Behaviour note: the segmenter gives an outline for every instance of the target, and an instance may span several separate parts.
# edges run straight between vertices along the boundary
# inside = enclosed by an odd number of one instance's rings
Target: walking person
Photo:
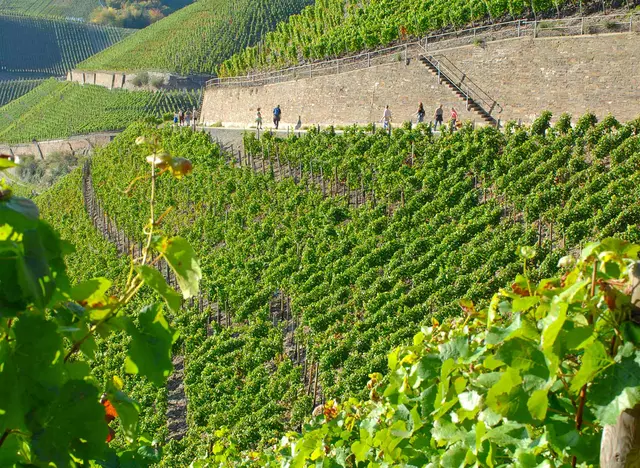
[[[179,120],[179,125],[182,126],[183,126],[184,122],[184,113],[182,109],[180,109],[178,114]]]
[[[191,126],[191,122],[192,114],[190,110],[187,110],[186,114],[185,115],[186,126],[189,127]]]
[[[193,120],[193,129],[195,132],[199,115],[197,109],[195,108],[193,108],[192,116]]]
[[[426,115],[426,113],[422,101],[421,103],[420,101],[418,110],[416,114],[417,116],[417,122],[419,123],[423,123]]]
[[[255,120],[256,126],[258,130],[262,130],[263,127],[262,126],[263,121],[260,107],[258,107],[256,112],[256,116]]]
[[[282,112],[280,106],[281,105],[277,105],[275,109],[274,107],[273,114],[273,120],[276,131],[279,128],[279,124],[281,119]]]
[[[456,130],[456,125],[458,117],[457,111],[456,111],[454,107],[452,107],[451,110],[450,129],[452,132]]]
[[[177,126],[179,121],[179,116],[177,112],[174,112],[174,115],[173,120],[174,126]]]
[[[390,110],[388,105],[387,105],[384,110],[382,119],[383,127],[386,130],[390,129],[391,122],[392,118],[392,114]]]
[[[438,108],[435,110],[434,117],[434,130],[436,130],[439,123],[442,130],[443,122],[443,113],[444,113],[442,104],[440,104]]]

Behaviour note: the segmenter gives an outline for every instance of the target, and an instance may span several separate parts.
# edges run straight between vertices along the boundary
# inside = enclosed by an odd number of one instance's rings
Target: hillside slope
[[[518,0],[487,2],[472,0],[453,0],[449,1],[429,0],[420,1],[410,0],[372,0],[364,2],[357,0],[319,0],[313,5],[279,25],[275,32],[269,33],[259,47],[251,47],[228,60],[219,69],[219,76],[231,76],[242,75],[254,70],[265,70],[295,65],[303,61],[329,58],[387,45],[395,41],[421,37],[431,32],[445,29],[460,28],[480,22],[502,18],[520,18],[524,15],[557,15],[561,9],[574,10],[576,5],[566,0],[534,0],[530,2]],[[587,11],[591,2],[583,2],[580,7]]]
[[[0,0],[0,13],[23,14],[37,16],[55,16],[69,18],[87,19],[94,9],[102,5],[100,0]]]
[[[0,29],[4,37],[0,44],[0,72],[9,73],[19,73],[23,76],[28,73],[51,76],[61,76],[81,61],[110,46],[130,34],[131,30],[80,23],[61,19],[6,15],[0,14]]]
[[[164,149],[175,155],[193,155],[194,173],[179,184],[164,181],[156,193],[158,213],[175,206],[163,219],[162,230],[187,236],[201,258],[205,293],[233,315],[234,327],[217,326],[215,313],[186,317],[185,378],[192,443],[202,444],[201,433],[227,425],[234,439],[244,447],[267,441],[299,423],[315,401],[361,394],[371,372],[385,372],[388,348],[408,342],[419,325],[460,313],[459,300],[470,299],[481,307],[523,268],[516,252],[518,246],[536,247],[528,271],[533,280],[555,274],[559,259],[588,240],[615,235],[637,242],[640,238],[640,210],[637,205],[640,183],[640,120],[621,125],[610,117],[597,125],[591,115],[583,116],[572,130],[567,115],[553,128],[549,128],[550,115],[544,115],[530,128],[509,127],[504,135],[492,128],[463,130],[434,139],[426,127],[396,129],[390,139],[383,131],[373,135],[353,129],[340,136],[328,131],[282,141],[266,139],[250,148],[259,166],[263,153],[267,160],[264,173],[221,162],[216,148],[203,134],[162,130]],[[152,131],[132,127],[93,160],[94,184],[105,210],[133,237],[148,211],[148,189],[138,188],[125,197],[112,196],[148,170],[142,148],[134,145],[136,135]],[[342,192],[335,180],[367,200],[357,208],[343,196],[322,198],[319,170],[325,175],[324,190]],[[278,182],[272,174],[293,169],[302,169],[302,183],[296,184],[290,176]]]
[[[56,139],[78,134],[124,129],[133,122],[148,117],[162,118],[163,114],[196,108],[200,101],[200,91],[189,92],[173,91],[163,92],[112,90],[99,86],[78,84],[70,82],[60,82],[54,79],[50,79],[23,96],[0,108],[0,142],[17,143],[29,142],[35,139],[39,140]]]
[[[121,71],[144,70],[161,70],[177,72],[183,74],[212,74],[222,61],[245,48],[258,42],[265,33],[275,28],[276,24],[310,4],[313,0],[201,0],[180,10],[129,37],[121,43],[102,52],[80,64],[79,68],[87,70],[114,70]]]

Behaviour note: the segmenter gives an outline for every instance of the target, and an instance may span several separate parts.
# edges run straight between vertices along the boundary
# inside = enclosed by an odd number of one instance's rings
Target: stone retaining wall
[[[81,84],[89,84],[101,86],[111,89],[144,90],[152,91],[165,90],[181,90],[185,89],[190,90],[199,89],[203,87],[209,77],[201,76],[182,76],[169,73],[155,72],[146,72],[148,76],[148,82],[146,85],[136,86],[134,82],[141,72],[135,73],[100,71],[91,71],[73,70],[67,73],[67,80]],[[156,87],[151,84],[155,80],[157,81],[162,80],[162,85]]]
[[[544,110],[551,110],[556,116],[565,111],[577,116],[592,110],[599,118],[610,112],[623,122],[640,116],[640,33],[625,33],[558,38],[518,38],[436,51],[453,62],[476,83],[503,106],[503,113],[495,115],[503,121],[521,119],[527,123]],[[315,77],[257,87],[237,88],[216,88],[206,91],[201,119],[206,124],[221,122],[226,126],[246,127],[254,124],[256,108],[261,107],[265,124],[270,126],[272,108],[280,104],[283,111],[282,126],[294,126],[300,115],[303,125],[343,125],[379,122],[385,105],[390,105],[396,123],[415,119],[418,102],[423,102],[430,118],[438,102],[449,108],[454,105],[462,119],[481,120],[476,114],[464,110],[464,103],[444,85],[439,85],[436,78],[424,65],[414,58],[407,64],[403,61],[335,75]]]
[[[97,146],[103,146],[111,142],[117,133],[99,133],[73,137],[68,138],[70,139],[53,140],[21,144],[10,144],[0,143],[0,153],[13,155],[16,159],[18,163],[20,158],[26,156],[34,156],[44,159],[54,153],[79,154],[88,154]]]

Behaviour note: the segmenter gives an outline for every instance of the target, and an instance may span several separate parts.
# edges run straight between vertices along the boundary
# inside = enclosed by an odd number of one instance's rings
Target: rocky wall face
[[[565,111],[577,116],[591,110],[600,118],[609,113],[624,121],[639,117],[640,110],[640,33],[626,33],[562,38],[522,38],[491,42],[480,46],[472,45],[434,52],[450,60],[503,107],[502,113],[494,115],[503,121],[520,119],[528,123],[544,110],[551,110],[556,116]],[[432,118],[436,106],[442,102],[446,121],[453,105],[458,111],[459,119],[483,122],[478,115],[465,109],[465,103],[444,85],[439,85],[436,77],[421,63],[413,58],[407,65],[404,61],[340,74],[316,77],[252,88],[219,88],[206,91],[201,121],[208,124],[221,122],[226,126],[254,126],[256,108],[261,107],[265,127],[271,127],[272,108],[279,104],[283,111],[281,126],[294,126],[300,115],[303,125],[344,125],[380,122],[385,105],[389,105],[396,123],[416,119],[417,104],[423,101],[428,119]]]

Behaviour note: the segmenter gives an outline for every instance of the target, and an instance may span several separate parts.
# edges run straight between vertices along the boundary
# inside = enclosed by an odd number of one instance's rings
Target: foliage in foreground
[[[145,229],[147,241],[141,258],[134,259],[123,291],[116,296],[110,292],[112,282],[105,278],[95,278],[71,286],[63,259],[73,248],[39,217],[38,207],[29,200],[13,196],[10,188],[1,183],[0,192],[0,466],[86,466],[94,460],[101,465],[150,465],[162,457],[157,443],[141,432],[139,420],[140,405],[123,392],[123,379],[116,373],[103,388],[91,371],[90,363],[97,358],[98,340],[121,332],[128,336],[125,370],[129,374],[138,375],[158,386],[163,386],[172,370],[171,348],[178,336],[164,316],[162,302],[146,303],[135,318],[125,310],[144,285],[156,291],[171,311],[177,312],[184,298],[197,294],[201,273],[192,250],[184,239],[163,237],[155,230],[159,218],[153,214],[154,196],[150,197],[151,215]],[[181,158],[171,158],[168,154],[160,165],[150,156],[152,194],[157,176],[169,171],[179,178],[190,171],[190,162]],[[182,290],[182,296],[170,288],[153,265],[164,258],[173,270]],[[115,416],[126,439],[126,448],[118,451],[107,446],[114,434],[107,424]],[[140,144],[156,154],[161,151],[156,142],[147,143],[143,139]],[[0,160],[0,171],[15,166],[4,155]]]
[[[507,466],[536,467],[585,466],[598,464],[602,425],[615,424],[621,412],[640,403],[640,309],[631,303],[632,271],[640,282],[639,246],[611,238],[585,247],[575,268],[566,268],[576,262],[573,257],[562,258],[563,275],[534,283],[527,278],[526,260],[534,255],[531,248],[519,249],[525,263],[524,274],[518,275],[511,286],[495,294],[488,309],[476,310],[472,302],[461,301],[464,316],[426,327],[413,337],[413,345],[398,347],[388,355],[389,374],[370,374],[368,400],[351,399],[341,404],[331,400],[322,407],[322,412],[299,434],[287,434],[271,451],[238,453],[224,438],[224,431],[217,432],[220,439],[212,445],[210,455],[194,466],[382,467],[387,466],[422,467]]]

